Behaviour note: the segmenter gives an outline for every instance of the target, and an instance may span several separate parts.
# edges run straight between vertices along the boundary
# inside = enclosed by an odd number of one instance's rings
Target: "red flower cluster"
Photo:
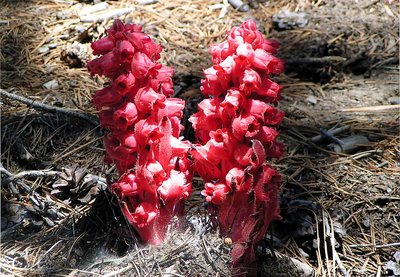
[[[279,99],[280,86],[269,79],[272,74],[280,74],[283,70],[283,63],[274,55],[278,46],[277,42],[264,39],[262,35],[256,28],[255,22],[250,20],[238,27],[234,27],[228,34],[227,41],[211,46],[210,50],[214,66],[204,70],[205,78],[202,82],[201,91],[210,98],[204,100],[198,105],[199,111],[190,118],[200,144],[195,145],[192,155],[195,161],[195,171],[205,180],[205,188],[202,193],[216,214],[222,235],[230,237],[233,242],[232,258],[234,266],[252,264],[255,260],[254,246],[265,236],[269,224],[278,213],[278,190],[280,183],[280,177],[277,171],[265,163],[266,158],[280,157],[283,152],[283,145],[276,141],[279,132],[273,127],[282,121],[284,113],[274,107]]]
[[[108,130],[104,140],[107,161],[115,163],[118,171],[122,176],[111,188],[119,199],[125,216],[138,232],[143,240],[157,245],[162,242],[168,224],[174,215],[183,213],[183,200],[189,197],[191,190],[191,172],[188,157],[189,143],[178,138],[183,128],[180,122],[183,115],[184,101],[176,98],[168,98],[173,92],[173,85],[172,81],[173,69],[157,63],[162,48],[141,31],[141,27],[133,24],[124,24],[117,19],[108,31],[108,36],[92,43],[93,53],[101,56],[88,63],[88,68],[92,75],[96,74],[108,77],[111,81],[110,85],[96,92],[93,97],[93,102],[99,113],[101,127]]]

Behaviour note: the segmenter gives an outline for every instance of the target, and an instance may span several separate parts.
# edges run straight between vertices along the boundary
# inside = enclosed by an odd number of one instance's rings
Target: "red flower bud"
[[[138,115],[138,113],[135,104],[131,102],[126,102],[116,110],[114,112],[112,118],[115,123],[118,127],[118,129],[126,130],[129,126],[134,126],[132,125],[136,122]]]
[[[117,93],[114,90],[112,86],[108,86],[104,88],[97,91],[93,96],[93,103],[95,107],[99,110],[103,107],[106,106],[115,106],[122,102],[122,97]]]
[[[249,94],[258,90],[261,84],[261,79],[259,74],[254,70],[250,69],[246,69],[243,73],[241,77],[239,89],[248,95]]]
[[[93,50],[93,54],[96,55],[104,55],[113,50],[115,44],[114,40],[109,37],[105,37],[97,41],[91,43],[91,47]]]
[[[127,40],[123,40],[119,42],[117,47],[114,49],[115,53],[115,57],[116,55],[122,63],[130,63],[132,60],[133,56],[135,53],[135,49],[133,45],[128,41]]]
[[[181,141],[179,136],[183,128],[180,122],[183,115],[184,103],[181,99],[166,98],[173,94],[172,69],[156,62],[160,58],[161,46],[153,42],[149,36],[141,32],[141,27],[133,24],[124,25],[121,21],[116,20],[108,32],[108,36],[92,44],[95,54],[104,55],[88,63],[88,68],[92,75],[97,74],[111,78],[111,85],[97,92],[93,97],[93,102],[99,112],[101,127],[108,129],[104,141],[106,153],[105,161],[114,163],[121,176],[118,182],[112,185],[111,190],[118,197],[125,217],[140,235],[143,241],[159,245],[165,237],[168,224],[175,215],[182,215],[184,206],[183,202],[191,192],[191,164],[188,158],[189,142]]]
[[[113,87],[117,93],[123,96],[130,92],[133,88],[135,84],[135,78],[132,73],[129,72],[127,73],[119,75],[117,78],[116,77],[113,83]]]
[[[161,64],[158,64],[154,62],[145,54],[141,52],[136,52],[133,57],[132,62],[132,71],[135,77],[139,79],[146,77],[150,77],[152,78],[156,76],[158,72],[159,71],[157,70],[161,68]]]

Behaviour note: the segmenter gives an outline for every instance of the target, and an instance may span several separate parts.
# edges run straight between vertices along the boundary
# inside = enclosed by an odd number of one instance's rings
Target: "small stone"
[[[49,43],[51,44],[47,44],[47,46],[49,49],[53,49],[57,47],[59,45],[56,43]]]
[[[362,223],[363,223],[363,225],[367,228],[371,227],[370,226],[370,220],[367,218],[365,218]]]
[[[68,18],[69,16],[69,14],[65,12],[59,12],[56,14],[56,18],[60,20],[63,20]]]
[[[302,12],[291,12],[286,8],[281,9],[278,13],[273,15],[272,18],[273,23],[277,25],[278,28],[283,30],[286,29],[293,29],[298,27],[301,28],[305,27],[308,23],[308,16],[306,13]]]
[[[228,245],[232,245],[232,239],[228,237],[224,239],[224,243]]]
[[[306,99],[307,102],[314,105],[317,104],[317,98],[315,96],[309,95]]]
[[[398,96],[394,96],[396,97],[389,97],[388,100],[389,103],[394,105],[396,104],[400,104],[400,97]]]
[[[309,258],[309,256],[302,248],[298,248],[299,252],[303,257],[308,258]]]
[[[79,33],[82,33],[86,31],[87,30],[85,26],[81,25],[76,25],[75,27],[75,31]]]
[[[57,80],[55,79],[50,81],[49,81],[43,84],[43,87],[47,89],[53,89],[55,90],[59,88],[59,84]]]
[[[398,264],[399,262],[400,264],[400,251],[397,251],[393,256]]]
[[[41,46],[43,47],[38,48],[38,52],[40,53],[44,53],[49,51],[51,49],[46,45]]]
[[[44,220],[49,227],[53,227],[55,224],[52,220],[46,217],[43,217]]]
[[[385,270],[389,270],[393,272],[393,276],[400,276],[400,264],[396,262],[392,261],[388,261],[383,267]],[[391,274],[390,276],[392,276]]]
[[[52,209],[48,209],[47,212],[49,216],[53,219],[57,219],[58,217],[57,212],[56,210],[51,208]]]

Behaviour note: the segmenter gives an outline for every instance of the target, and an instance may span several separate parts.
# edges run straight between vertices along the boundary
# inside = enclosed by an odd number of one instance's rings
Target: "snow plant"
[[[255,262],[255,247],[265,236],[271,220],[278,215],[278,191],[280,184],[280,174],[265,161],[283,154],[283,144],[277,141],[278,132],[275,127],[282,121],[284,114],[275,107],[279,100],[281,87],[270,79],[271,75],[282,73],[284,68],[282,61],[273,56],[277,52],[278,42],[264,39],[262,35],[257,29],[254,21],[250,20],[228,32],[226,41],[210,46],[213,66],[204,70],[205,78],[202,82],[201,91],[207,97],[198,106],[198,112],[189,119],[192,123],[198,140],[192,151],[194,162],[194,170],[205,180],[205,188],[202,192],[219,225],[221,234],[232,239],[233,245],[232,253],[233,266],[250,265]]]
[[[111,190],[118,198],[125,216],[132,226],[136,229],[143,241],[153,244],[160,244],[164,239],[168,225],[174,216],[183,214],[183,201],[188,198],[192,190],[191,185],[192,175],[188,158],[189,142],[180,140],[179,136],[183,128],[180,122],[183,116],[184,100],[169,97],[173,94],[173,85],[172,81],[173,69],[162,65],[158,62],[162,48],[159,44],[154,43],[150,37],[142,32],[141,27],[134,24],[124,24],[117,19],[105,37],[92,43],[93,54],[100,56],[87,63],[90,74],[108,77],[111,84],[93,94],[93,103],[98,111],[101,127],[106,130],[104,141],[107,162],[115,164],[120,176],[119,180],[111,186]]]

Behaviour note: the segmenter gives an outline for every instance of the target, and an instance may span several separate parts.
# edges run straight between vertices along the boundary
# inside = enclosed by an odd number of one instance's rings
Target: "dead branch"
[[[375,106],[359,107],[343,109],[339,110],[339,112],[384,112],[392,110],[399,110],[400,108],[400,104],[395,104],[397,105],[383,105]]]
[[[350,126],[344,126],[337,128],[326,131],[326,132],[316,136],[312,137],[310,140],[315,143],[319,143],[321,141],[326,137],[327,137],[327,134],[331,136],[332,136],[345,132],[350,129]]]
[[[285,63],[288,64],[329,64],[345,62],[347,59],[343,57],[339,56],[326,56],[322,57],[312,57],[298,58],[294,58],[285,60]]]
[[[11,175],[1,181],[1,187],[10,183],[11,182],[13,182],[23,178],[27,178],[32,177],[30,178],[47,177],[51,177],[56,176],[61,173],[57,171],[45,170],[32,170],[30,171],[23,171],[13,175]]]
[[[350,153],[355,151],[362,146],[366,145],[370,142],[369,141],[367,137],[362,135],[354,135],[347,137],[340,140],[340,143],[335,142],[328,145],[328,149],[337,153]]]
[[[80,18],[81,22],[86,22],[90,23],[95,22],[100,22],[124,15],[129,13],[133,11],[133,9],[131,8],[120,8],[122,9],[117,9],[105,12],[105,13],[98,14],[94,14],[82,16]]]
[[[0,96],[15,100],[35,109],[47,111],[53,113],[61,113],[66,115],[75,117],[86,120],[94,125],[98,125],[99,124],[98,119],[94,116],[83,113],[75,110],[64,108],[56,107],[38,102],[38,101],[27,98],[7,91],[3,89],[0,89]]]
[[[395,242],[397,243],[384,244],[380,245],[372,244],[357,244],[349,245],[350,248],[361,248],[370,247],[378,249],[393,247],[397,247],[400,246],[400,242]]]

